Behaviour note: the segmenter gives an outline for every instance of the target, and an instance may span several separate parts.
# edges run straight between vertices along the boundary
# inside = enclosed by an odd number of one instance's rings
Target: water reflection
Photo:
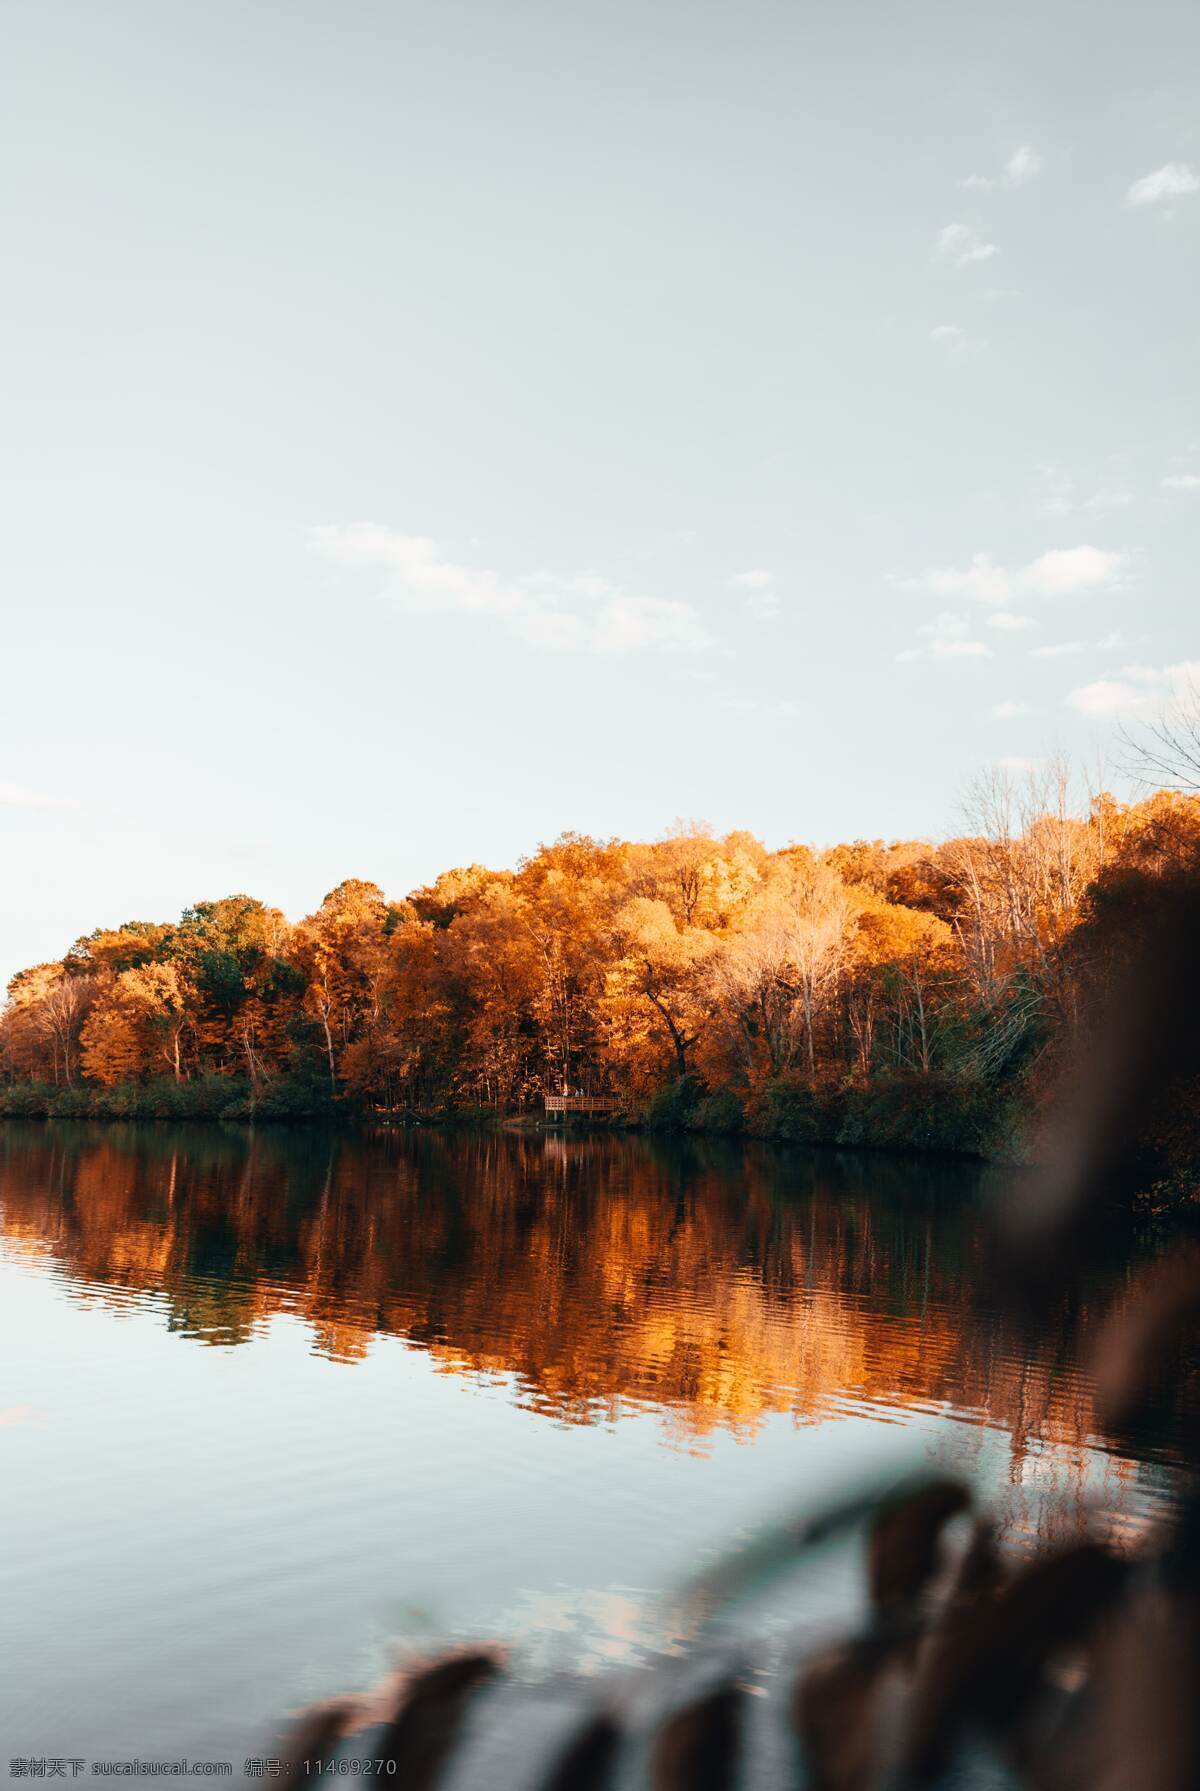
[[[825,1488],[879,1472],[881,1451],[969,1476],[1014,1548],[1096,1520],[1131,1538],[1170,1494],[1167,1441],[1126,1453],[1095,1446],[1092,1395],[1066,1307],[1021,1322],[997,1299],[980,1212],[984,1178],[970,1167],[618,1138],[307,1133],[0,1126],[0,1434],[8,1548],[0,1561],[0,1729],[27,1755],[240,1757],[257,1754],[283,1711],[379,1678],[402,1648],[485,1636],[511,1639],[530,1671],[593,1670],[670,1650],[680,1640],[666,1589],[760,1519],[800,1508]],[[757,1636],[844,1626],[859,1591],[849,1548],[747,1614]],[[1109,1292],[1099,1274],[1082,1299],[1084,1341]]]
[[[205,1345],[242,1346],[283,1313],[305,1321],[316,1353],[353,1365],[382,1333],[401,1337],[453,1373],[510,1377],[518,1402],[571,1423],[618,1420],[626,1409],[656,1407],[686,1436],[698,1439],[720,1428],[748,1439],[770,1412],[809,1422],[840,1410],[942,1409],[1010,1431],[1014,1476],[1032,1440],[1082,1445],[1094,1429],[1089,1387],[1068,1344],[1068,1312],[1042,1314],[1033,1328],[1002,1312],[985,1274],[981,1171],[962,1165],[609,1137],[586,1140],[534,1135],[256,1133],[198,1129],[9,1127],[0,1130],[0,1206],[5,1250],[50,1269],[78,1302],[157,1305],[171,1330]]]

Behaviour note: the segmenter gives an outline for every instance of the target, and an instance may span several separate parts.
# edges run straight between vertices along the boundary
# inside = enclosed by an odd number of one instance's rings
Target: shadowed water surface
[[[1169,1493],[1169,1438],[1134,1459],[1103,1448],[1065,1310],[1022,1323],[1005,1314],[985,1248],[986,1175],[963,1165],[605,1137],[299,1133],[11,1126],[0,1129],[0,1422],[5,1546],[0,1583],[5,1668],[0,1725],[10,1755],[243,1757],[264,1752],[275,1720],[306,1700],[369,1681],[414,1639],[510,1636],[529,1671],[627,1662],[684,1638],[658,1595],[738,1533],[880,1463],[938,1460],[970,1475],[1003,1513],[1012,1546],[1098,1509],[1115,1532],[1133,1534]],[[844,1621],[856,1591],[850,1567],[833,1564],[805,1587],[803,1607],[763,1608],[760,1623]],[[1097,1278],[1096,1317],[1110,1287]]]

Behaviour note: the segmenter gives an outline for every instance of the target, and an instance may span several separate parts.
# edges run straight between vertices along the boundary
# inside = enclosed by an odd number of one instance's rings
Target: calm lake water
[[[511,1637],[522,1671],[628,1662],[674,1641],[679,1621],[662,1594],[749,1526],[798,1508],[868,1470],[943,1462],[969,1475],[1001,1512],[1013,1547],[1094,1507],[1132,1534],[1170,1490],[1170,1448],[1133,1460],[1097,1443],[1089,1385],[1056,1312],[1025,1325],[1003,1315],[984,1243],[985,1174],[965,1165],[612,1138],[498,1135],[258,1133],[212,1128],[99,1128],[0,1126],[0,1446],[2,1494],[0,1734],[10,1755],[232,1758],[267,1752],[278,1719],[308,1700],[371,1683],[406,1646],[449,1637]],[[800,1603],[758,1612],[762,1623],[845,1621],[857,1592],[851,1561],[816,1570]]]

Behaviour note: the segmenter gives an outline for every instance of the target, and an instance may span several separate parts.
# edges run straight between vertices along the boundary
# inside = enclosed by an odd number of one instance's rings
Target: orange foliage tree
[[[827,1091],[900,1078],[944,1078],[992,1086],[1019,1079],[1064,1047],[1079,1022],[1081,991],[1103,973],[1112,945],[1090,947],[1095,897],[1125,876],[1154,878],[1200,858],[1200,797],[1164,791],[1131,805],[1102,794],[1074,811],[1057,767],[1022,784],[991,777],[972,792],[969,833],[940,843],[863,841],[771,851],[744,831],[721,836],[696,823],[679,824],[659,841],[630,842],[567,834],[506,871],[466,866],[395,902],[371,881],[347,879],[298,924],[246,894],[196,904],[173,925],[135,921],[81,937],[58,963],[35,966],[14,978],[0,1021],[0,1072],[8,1083],[58,1086],[229,1080],[249,1107],[296,1112],[344,1100],[364,1109],[485,1107],[521,1110],[563,1090],[605,1095],[632,1110],[669,1085],[725,1090],[750,1103],[782,1081]]]

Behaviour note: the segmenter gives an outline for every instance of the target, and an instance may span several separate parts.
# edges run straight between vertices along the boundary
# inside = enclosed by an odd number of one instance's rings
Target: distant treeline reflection
[[[719,1426],[750,1430],[770,1411],[809,1420],[861,1401],[955,1406],[1012,1432],[1019,1450],[1026,1435],[1081,1443],[1094,1429],[1089,1388],[1067,1365],[1069,1313],[1039,1315],[1035,1334],[999,1311],[979,1273],[984,1234],[977,1207],[987,1172],[968,1167],[678,1140],[330,1132],[253,1136],[202,1127],[150,1132],[139,1128],[10,1126],[0,1131],[0,1205],[7,1251],[50,1259],[88,1299],[142,1295],[165,1302],[170,1328],[210,1345],[242,1344],[280,1313],[303,1319],[319,1353],[347,1363],[366,1356],[378,1335],[400,1336],[456,1371],[514,1377],[521,1402],[574,1422],[594,1422],[634,1404],[664,1408],[697,1434]]]

